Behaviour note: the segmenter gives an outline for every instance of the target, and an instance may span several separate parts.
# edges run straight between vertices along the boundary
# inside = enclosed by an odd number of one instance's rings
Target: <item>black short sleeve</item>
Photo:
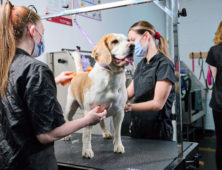
[[[65,122],[62,113],[62,109],[56,97],[56,87],[53,74],[52,73],[48,67],[44,66],[36,66],[33,68],[31,68],[28,74],[27,79],[25,94],[24,98],[27,103],[28,111],[31,122],[32,125],[36,135],[49,131],[61,125]]]
[[[172,62],[170,61],[162,61],[159,66],[156,73],[157,81],[159,81],[167,79],[173,84],[175,83],[175,79],[174,66]]]
[[[142,58],[138,64],[137,63],[136,69],[133,76],[133,79],[135,79],[135,76],[140,72],[145,59],[144,57],[143,60]]]
[[[211,47],[208,53],[206,61],[209,65],[214,66],[216,67],[217,65],[216,55],[214,53],[213,47]]]

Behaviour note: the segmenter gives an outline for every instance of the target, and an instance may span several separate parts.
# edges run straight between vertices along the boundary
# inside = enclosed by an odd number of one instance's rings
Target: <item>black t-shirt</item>
[[[10,68],[8,85],[6,97],[0,99],[0,103],[2,107],[0,111],[0,169],[33,169],[44,170],[51,169],[49,170],[57,169],[57,164],[54,153],[54,148],[53,143],[43,145],[37,140],[36,135],[44,133],[62,125],[65,122],[62,113],[62,109],[56,98],[56,86],[53,74],[50,70],[47,65],[37,60],[30,56],[24,51],[20,49],[17,49],[15,58]]]
[[[222,111],[222,44],[219,45],[218,45],[211,47],[208,53],[208,55],[206,61],[208,64],[217,68],[217,71],[215,83],[213,87],[212,97],[210,103],[211,108],[217,111]]]
[[[175,82],[174,65],[170,59],[165,56],[159,51],[150,61],[148,65],[146,58],[143,58],[137,66],[134,76],[134,102],[137,103],[148,101],[154,99],[154,94],[155,86],[157,81],[166,80],[166,79],[172,83],[172,89],[162,110],[158,111],[150,111],[140,112],[136,111],[132,112],[132,122],[130,128],[130,132],[133,137],[143,138],[166,139],[172,139],[173,130],[171,121],[172,105],[174,98],[175,91],[174,84]]]

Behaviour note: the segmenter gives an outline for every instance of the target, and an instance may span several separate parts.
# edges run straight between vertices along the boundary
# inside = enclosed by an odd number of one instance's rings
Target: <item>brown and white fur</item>
[[[123,120],[124,114],[124,107],[126,103],[127,99],[127,95],[125,83],[125,66],[132,60],[134,45],[129,43],[127,37],[121,34],[108,34],[101,39],[95,47],[92,53],[92,57],[95,57],[96,63],[93,69],[89,73],[85,72],[80,73],[75,77],[72,80],[68,90],[67,105],[66,104],[65,116],[66,120],[71,120],[76,111],[79,107],[84,114],[85,115],[95,106],[99,105],[103,108],[107,109],[107,117],[112,115],[113,119],[114,133],[114,138],[113,142],[114,146],[114,152],[120,153],[124,153],[125,151],[124,147],[121,140],[121,125]],[[94,153],[92,149],[91,142],[91,131],[92,127],[88,126],[83,129],[83,133],[82,140],[83,144],[82,151],[82,156],[88,158],[94,157]],[[111,138],[112,136],[110,132],[106,128],[104,121],[100,121],[100,125],[103,131],[103,138]]]

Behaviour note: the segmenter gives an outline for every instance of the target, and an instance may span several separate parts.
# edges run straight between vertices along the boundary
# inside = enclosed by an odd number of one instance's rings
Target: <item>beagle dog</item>
[[[76,75],[72,80],[68,89],[67,103],[65,111],[65,120],[72,120],[72,118],[79,107],[83,113],[86,114],[95,106],[99,105],[103,108],[107,109],[107,117],[112,115],[113,119],[114,137],[113,143],[114,145],[114,152],[120,153],[124,153],[125,151],[124,147],[121,140],[121,125],[123,120],[124,114],[124,107],[126,103],[127,99],[127,94],[125,82],[126,81],[125,72],[125,66],[132,62],[133,62],[133,58],[134,44],[132,44],[128,41],[127,37],[121,34],[108,34],[103,37],[97,44],[93,50],[92,57],[95,58],[96,62],[93,68],[90,72],[81,72]],[[83,144],[82,149],[82,156],[86,158],[94,158],[94,153],[91,144],[91,131],[92,127],[88,126],[83,129],[83,133],[82,140]],[[104,121],[99,122],[103,132],[103,138],[112,138],[111,134],[106,128]]]

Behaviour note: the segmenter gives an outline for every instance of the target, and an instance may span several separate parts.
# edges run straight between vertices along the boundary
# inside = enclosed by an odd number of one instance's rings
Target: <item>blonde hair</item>
[[[214,43],[215,45],[222,44],[222,20],[219,25],[215,34],[214,41]]]
[[[146,21],[139,21],[137,22],[130,27],[129,31],[133,30],[137,33],[141,35],[143,35],[147,30],[156,40],[157,36],[156,38],[157,35],[157,32],[154,26],[148,22]],[[163,36],[159,35],[158,40],[159,40],[157,45],[157,49],[165,55],[166,57],[171,58],[168,51],[167,45],[167,41]]]
[[[36,24],[40,19],[40,18],[35,12],[28,8],[23,6],[14,7],[11,3],[10,1],[6,1],[1,7],[0,12],[0,47],[1,51],[0,56],[0,96],[5,96],[6,94],[8,83],[9,70],[12,62],[14,58],[16,49],[16,43],[17,43],[22,40],[26,32],[28,23],[31,23]]]

